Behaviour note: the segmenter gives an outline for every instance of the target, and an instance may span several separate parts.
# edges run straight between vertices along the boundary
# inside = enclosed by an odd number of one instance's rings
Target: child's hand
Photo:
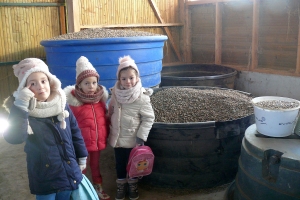
[[[14,105],[15,105],[21,109],[27,112],[34,109],[36,105],[36,101],[35,94],[29,89],[30,85],[23,88],[23,89],[14,93],[15,98]]]
[[[85,168],[86,170],[86,165],[87,157],[81,157],[83,158],[79,158],[78,161],[79,167],[81,171],[82,172]]]
[[[136,146],[143,146],[144,144],[144,142],[141,138],[137,137],[136,138]]]
[[[85,169],[86,169],[86,164],[81,164],[83,165],[79,165],[81,172]]]

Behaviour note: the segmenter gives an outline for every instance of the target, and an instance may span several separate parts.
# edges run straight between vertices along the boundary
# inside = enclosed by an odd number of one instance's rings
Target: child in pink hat
[[[71,86],[67,86],[64,90],[67,96],[67,100],[77,120],[89,154],[88,157],[89,164],[92,176],[92,180],[94,187],[97,192],[100,199],[110,199],[110,196],[105,193],[102,186],[103,180],[100,171],[100,156],[101,150],[105,149],[107,145],[108,129],[106,102],[108,96],[108,92],[104,86],[98,84],[100,77],[96,70],[86,57],[82,56],[76,61],[76,84]],[[82,172],[85,173],[86,169]]]
[[[138,179],[127,179],[127,173],[126,168],[131,150],[137,145],[142,145],[146,141],[155,118],[153,109],[150,100],[150,96],[153,92],[151,88],[146,89],[142,87],[138,68],[134,60],[129,56],[125,56],[119,59],[119,64],[117,72],[117,81],[115,85],[111,90],[111,100],[109,104],[109,114],[111,121],[111,127],[108,142],[114,149],[116,162],[117,180],[117,189],[116,200],[124,200],[127,190],[127,186],[129,186],[129,197],[131,200],[135,200],[139,198],[138,189]]]
[[[47,65],[41,60],[37,58],[27,58],[13,66],[14,73],[19,81],[19,86],[12,96],[5,100],[5,108],[10,112],[9,119],[11,125],[3,134],[5,140],[12,144],[19,144],[26,142],[24,149],[26,155],[30,192],[36,195],[36,200],[59,200],[70,199],[72,191],[77,190],[80,183],[83,177],[81,172],[85,167],[88,153],[75,118],[66,102],[66,98],[65,94],[61,88],[61,83],[55,76],[50,73]]]

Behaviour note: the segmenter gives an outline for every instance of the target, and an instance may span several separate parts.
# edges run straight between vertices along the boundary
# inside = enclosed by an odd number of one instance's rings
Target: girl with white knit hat
[[[70,199],[72,191],[77,190],[80,183],[83,177],[81,171],[85,169],[87,156],[88,154],[76,120],[66,102],[66,98],[65,94],[61,88],[61,82],[53,75],[49,71],[48,67],[42,60],[35,58],[27,58],[13,66],[15,76],[18,77],[19,83],[18,89],[13,94],[13,95],[5,100],[5,107],[10,112],[9,116],[10,126],[3,135],[5,140],[12,144],[19,144],[26,142],[24,149],[26,155],[30,192],[36,195],[36,200],[61,200]]]
[[[138,68],[133,59],[129,56],[126,56],[119,58],[119,64],[117,72],[117,81],[115,85],[111,90],[111,99],[109,105],[109,114],[111,122],[110,132],[108,142],[114,149],[116,163],[117,179],[117,189],[116,200],[123,200],[125,197],[127,189],[127,184],[129,187],[129,197],[131,200],[135,200],[139,198],[138,189],[138,179],[127,179],[127,173],[126,169],[131,149],[137,145],[143,145],[144,141],[146,141],[155,118],[153,109],[150,100],[150,96],[153,92],[151,88],[146,89],[142,87]]]
[[[106,103],[108,96],[108,92],[104,86],[98,84],[100,77],[96,70],[86,57],[82,56],[76,61],[76,84],[71,86],[67,86],[64,90],[66,94],[68,103],[76,118],[88,151],[88,162],[91,170],[92,180],[94,187],[97,192],[100,199],[110,199],[110,196],[105,193],[102,186],[103,180],[100,171],[100,156],[101,150],[105,149],[107,145],[108,127]],[[85,169],[82,173],[86,173]]]

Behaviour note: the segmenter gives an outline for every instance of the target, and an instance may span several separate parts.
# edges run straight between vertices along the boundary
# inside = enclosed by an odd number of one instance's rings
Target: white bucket
[[[267,136],[276,137],[285,137],[290,135],[293,133],[297,118],[300,106],[300,102],[297,100],[289,98],[284,97],[270,96],[264,96],[260,97],[257,97],[251,100],[252,103],[254,108],[254,112],[257,131],[262,134]],[[277,100],[289,102],[298,102],[299,106],[295,108],[289,109],[283,109],[277,110],[265,109],[257,106],[254,104],[263,101],[269,101],[271,100]]]

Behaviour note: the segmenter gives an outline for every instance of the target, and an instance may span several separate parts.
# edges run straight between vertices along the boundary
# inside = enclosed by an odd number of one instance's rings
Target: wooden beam
[[[186,5],[187,0],[179,0],[179,4],[181,12],[181,18],[180,16],[181,22],[182,22],[186,25],[184,27],[182,30],[182,43],[184,43],[180,46],[183,46],[182,53],[183,51],[183,61],[187,63],[191,63],[192,62],[192,58],[191,35],[191,16],[190,18],[191,13],[189,11],[189,7],[187,6]]]
[[[222,54],[222,5],[220,3],[216,3],[216,13],[215,36],[215,64],[221,64]]]
[[[65,34],[67,33],[66,28],[66,19],[65,6],[60,6],[59,9],[59,14],[60,30],[60,34]]]
[[[187,1],[187,5],[189,6],[196,5],[206,4],[221,3],[228,2],[237,1],[241,1],[239,0],[196,0],[194,1]],[[252,0],[247,0],[250,1],[254,1]]]
[[[81,0],[66,0],[67,15],[68,33],[76,32],[80,31],[80,20],[79,5],[79,1]]]
[[[148,27],[179,27],[184,25],[181,23],[166,23],[162,24],[154,23],[152,24],[121,24],[103,25],[88,25],[80,26],[81,30],[83,28],[131,28]]]
[[[253,18],[252,35],[252,43],[251,56],[251,60],[250,71],[254,70],[258,65],[258,43],[259,25],[259,0],[253,0]]]
[[[170,31],[168,27],[163,27],[166,34],[167,34],[168,38],[168,39],[170,42],[171,46],[174,51],[176,55],[180,62],[181,60],[182,62],[182,59],[179,51],[174,41]],[[157,7],[154,1],[152,0],[148,0],[157,18],[160,23],[164,24],[164,20],[162,18],[158,8]]]
[[[298,42],[297,51],[297,55],[296,70],[295,69],[296,74],[298,74],[299,76],[300,72],[300,21],[299,19],[298,26]],[[298,15],[300,14],[298,9]]]

